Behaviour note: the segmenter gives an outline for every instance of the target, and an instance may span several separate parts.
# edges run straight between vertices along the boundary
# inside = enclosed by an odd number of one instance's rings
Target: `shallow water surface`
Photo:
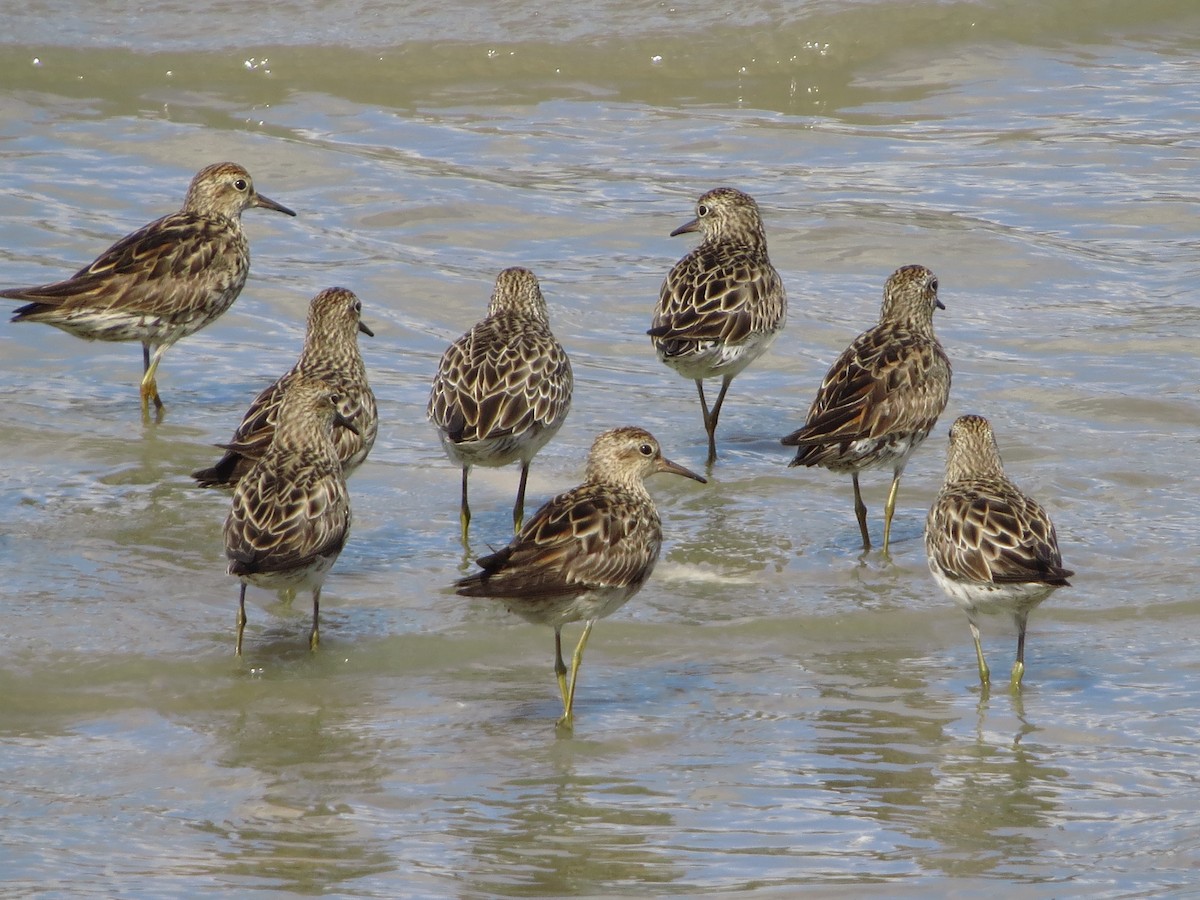
[[[371,897],[751,894],[1133,896],[1186,891],[1200,865],[1195,751],[1200,709],[1196,540],[1200,399],[1197,394],[1200,15],[1187,0],[1092,4],[988,0],[666,6],[597,0],[552,11],[526,2],[376,5],[355,0],[234,7],[38,0],[9,14],[0,49],[0,283],[29,285],[68,275],[121,235],[176,207],[196,169],[226,157],[246,164],[262,192],[300,212],[295,220],[250,210],[251,281],[229,314],[167,352],[158,379],[168,412],[157,426],[139,423],[137,346],[88,344],[45,326],[0,325],[0,390],[5,400],[0,665],[0,864],[5,896],[181,896],[250,891]],[[517,263],[537,271],[578,382],[571,418],[531,468],[529,508],[578,480],[593,435],[618,423],[647,426],[677,462],[702,470],[706,448],[693,386],[657,363],[645,334],[661,278],[695,238],[667,236],[713,185],[733,184],[757,197],[791,304],[787,330],[729,392],[711,484],[653,478],[667,543],[651,583],[593,633],[581,676],[574,736],[557,735],[552,633],[447,589],[471,558],[507,541],[518,471],[475,469],[470,554],[458,542],[458,478],[423,417],[429,382],[442,348],[483,314],[496,272]],[[335,283],[357,291],[377,337],[361,340],[383,421],[373,455],[351,480],[355,532],[324,588],[320,652],[305,649],[309,606],[251,590],[245,661],[232,656],[237,585],[225,572],[220,529],[229,498],[191,485],[256,392],[295,361],[310,296]],[[828,364],[877,315],[883,280],[899,265],[920,262],[938,272],[944,304],[935,325],[956,369],[950,406],[902,480],[891,557],[860,553],[849,478],[790,468],[778,438],[799,425]],[[991,418],[1011,476],[1051,511],[1074,579],[1031,617],[1024,694],[980,696],[967,621],[928,577],[920,535],[941,478],[946,429],[964,411]],[[1010,623],[987,620],[983,640],[1001,681],[1016,645]],[[888,472],[863,478],[877,541]]]

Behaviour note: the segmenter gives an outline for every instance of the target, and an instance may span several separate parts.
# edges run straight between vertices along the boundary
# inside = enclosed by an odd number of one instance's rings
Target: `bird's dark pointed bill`
[[[297,215],[293,210],[263,195],[257,195],[255,206],[274,210],[293,217]]]
[[[356,435],[361,435],[360,429],[352,420],[345,416],[340,412],[335,412],[334,419],[334,424],[343,427],[347,429]]]
[[[660,461],[657,471],[680,475],[697,481],[703,484],[707,484],[707,479],[693,472],[685,467],[665,458]]]
[[[670,236],[674,237],[686,233],[698,231],[700,226],[699,223],[699,218],[692,220],[685,224],[677,228],[670,233]]]

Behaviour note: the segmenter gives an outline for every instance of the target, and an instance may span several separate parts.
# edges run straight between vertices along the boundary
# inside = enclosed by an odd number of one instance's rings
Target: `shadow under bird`
[[[248,243],[239,218],[245,209],[260,207],[295,216],[294,211],[257,193],[248,170],[230,161],[207,166],[192,179],[182,209],[157,220],[124,237],[68,279],[40,286],[0,290],[0,297],[29,302],[15,311],[13,322],[43,322],[87,340],[142,342],[144,371],[140,389],[143,415],[148,415],[151,400],[160,412],[163,407],[155,377],[163,353],[174,343],[208,325],[231,307],[243,288],[250,266]]]
[[[366,459],[376,439],[378,428],[377,402],[369,384],[358,342],[358,333],[373,337],[374,333],[362,320],[362,303],[353,291],[334,286],[318,293],[310,303],[304,347],[296,364],[285,374],[258,394],[250,405],[233,437],[228,443],[220,445],[227,453],[214,465],[191,474],[202,487],[232,487],[268,449],[274,436],[282,402],[291,384],[302,378],[313,378],[324,382],[338,394],[340,419],[350,422],[350,427],[339,424],[334,428],[334,443],[345,477],[349,476]]]
[[[428,402],[427,416],[437,429],[444,451],[462,470],[460,520],[463,543],[465,547],[471,514],[468,499],[468,477],[472,465],[498,467],[521,461],[520,481],[513,512],[514,530],[519,531],[523,521],[525,492],[531,459],[558,433],[569,411],[574,381],[569,358],[550,329],[546,304],[537,278],[529,269],[514,267],[499,272],[486,317],[450,345],[441,357]]]
[[[717,456],[715,435],[720,412],[732,379],[766,351],[785,324],[787,303],[782,280],[768,258],[766,238],[758,206],[751,196],[729,187],[710,190],[698,199],[695,218],[671,232],[671,236],[694,232],[702,233],[702,242],[671,269],[662,286],[649,334],[659,360],[696,384],[709,448],[707,463],[711,467]],[[721,377],[720,390],[710,412],[705,396],[703,380]]]
[[[1044,509],[1007,478],[990,422],[979,415],[960,416],[951,427],[944,483],[929,512],[926,523],[925,542],[928,566],[937,584],[967,614],[977,656],[980,680],[985,689],[990,684],[990,673],[983,654],[978,623],[979,613],[1011,613],[1018,630],[1017,652],[1010,679],[1011,690],[1019,690],[1024,672],[1024,648],[1028,615],[1056,589],[1068,585],[1074,571],[1064,568],[1053,524]]]
[[[615,612],[642,588],[656,565],[662,542],[661,520],[643,481],[647,476],[663,471],[706,483],[704,478],[663,457],[658,441],[647,430],[624,426],[598,435],[589,453],[584,483],[547,501],[504,549],[476,561],[482,570],[455,583],[458,595],[502,600],[512,612],[533,623],[550,625],[555,631],[555,672],[564,708],[558,725],[569,729],[573,722],[573,707],[578,671],[594,622]],[[573,655],[569,676],[562,655],[561,628],[578,620],[586,623]]]
[[[245,623],[245,596],[247,584],[288,593],[304,589],[312,592],[313,612],[309,644],[314,651],[319,642],[319,608],[322,583],[347,541],[351,524],[351,509],[343,469],[334,445],[334,426],[355,427],[338,412],[340,398],[330,386],[316,379],[298,378],[286,390],[279,411],[274,437],[266,452],[237,483],[223,531],[229,572],[241,580],[237,626],[236,655],[241,655]]]
[[[911,265],[899,268],[887,279],[879,324],[859,335],[830,367],[811,406],[804,426],[781,439],[782,444],[799,448],[789,466],[820,466],[836,473],[851,473],[856,511],[864,551],[871,547],[866,508],[860,492],[859,472],[877,467],[892,466],[893,476],[884,511],[883,552],[888,551],[899,481],[910,457],[929,434],[948,401],[951,382],[951,364],[933,330],[933,310],[945,308],[938,296],[938,278],[925,266]]]

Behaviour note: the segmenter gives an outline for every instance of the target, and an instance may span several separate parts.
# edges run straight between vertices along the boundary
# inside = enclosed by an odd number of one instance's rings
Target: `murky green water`
[[[188,896],[269,891],[371,897],[625,895],[1139,896],[1186,892],[1200,864],[1197,511],[1200,436],[1197,176],[1200,165],[1200,14],[1185,0],[1133,4],[858,2],[645,8],[619,0],[548,9],[530,3],[193,6],[55,2],[10,9],[0,49],[0,283],[41,283],[73,271],[122,234],[176,207],[193,172],[219,158],[245,163],[263,192],[300,212],[297,220],[251,212],[252,278],[231,313],[167,353],[158,381],[169,410],[162,425],[139,424],[137,346],[87,344],[45,327],[0,325],[2,632],[0,652],[0,893],[15,896]],[[537,271],[577,376],[575,407],[563,431],[533,464],[532,504],[577,481],[593,435],[617,423],[648,426],[676,461],[701,469],[706,449],[693,387],[656,362],[645,334],[661,277],[691,243],[666,235],[689,218],[695,196],[720,183],[757,197],[792,305],[787,329],[766,357],[736,380],[720,424],[722,455],[707,489],[676,478],[652,481],[668,537],[663,560],[643,593],[595,629],[581,678],[574,738],[557,737],[552,634],[446,590],[464,565],[457,524],[459,478],[423,417],[428,384],[442,348],[483,313],[496,271],[519,263]],[[378,336],[362,340],[383,423],[372,457],[351,480],[355,533],[325,586],[321,651],[306,652],[307,606],[252,591],[245,663],[232,656],[237,583],[225,574],[220,532],[228,498],[193,488],[186,473],[210,461],[254,394],[295,360],[310,296],[335,283],[355,289]],[[892,558],[860,557],[848,478],[791,469],[777,438],[798,425],[829,362],[877,313],[883,280],[899,264],[933,267],[947,308],[936,324],[956,371],[950,407],[902,481]],[[920,528],[940,480],[946,428],[968,410],[992,419],[1011,475],[1052,512],[1074,580],[1031,619],[1025,695],[980,697],[966,618],[936,589],[925,568]],[[473,554],[506,541],[517,471],[473,472]],[[1016,637],[1001,619],[984,626],[993,671],[1007,672]],[[877,537],[888,474],[864,480]]]

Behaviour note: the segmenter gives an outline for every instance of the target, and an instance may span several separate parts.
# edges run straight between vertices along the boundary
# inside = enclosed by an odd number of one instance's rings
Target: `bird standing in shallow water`
[[[324,381],[340,398],[339,412],[354,428],[335,426],[334,442],[346,478],[364,461],[373,446],[378,431],[378,416],[376,400],[367,380],[366,370],[358,345],[358,333],[374,336],[373,331],[361,320],[362,302],[348,289],[335,287],[322,290],[311,300],[304,347],[299,359],[292,369],[260,393],[252,402],[230,442],[221,446],[227,451],[214,466],[194,472],[192,476],[202,486],[232,487],[266,450],[273,438],[281,404],[289,386],[298,379],[307,377]]]
[[[871,548],[866,508],[860,493],[859,471],[890,464],[894,475],[885,506],[883,550],[887,554],[900,477],[912,453],[925,440],[948,401],[952,367],[933,330],[934,308],[945,308],[938,297],[938,279],[925,266],[909,265],[896,270],[887,280],[879,323],[857,337],[828,370],[803,427],[782,438],[782,444],[799,448],[790,466],[822,466],[834,472],[850,472],[853,482],[856,514],[865,551]]]
[[[786,322],[786,296],[782,281],[768,258],[766,239],[758,206],[751,196],[730,187],[712,189],[698,199],[695,218],[672,232],[670,236],[699,231],[703,242],[672,267],[663,284],[649,334],[659,359],[684,377],[695,379],[709,446],[707,463],[710,467],[717,457],[715,435],[720,411],[732,379],[768,348]],[[721,387],[710,412],[703,388],[704,379],[721,377]]]
[[[39,286],[1,290],[0,297],[29,302],[15,311],[12,321],[43,322],[87,340],[142,342],[144,373],[140,388],[143,416],[148,417],[151,400],[159,412],[164,407],[154,378],[163,353],[170,345],[211,323],[233,305],[247,279],[250,249],[239,219],[245,209],[261,206],[293,217],[295,212],[257,193],[249,173],[241,166],[227,161],[203,168],[192,180],[182,209],[155,221],[121,239],[90,264],[65,281]]]
[[[450,459],[462,468],[460,518],[462,541],[466,547],[469,523],[468,478],[471,465],[499,467],[521,460],[520,480],[513,512],[514,531],[521,530],[526,486],[531,459],[559,431],[569,411],[574,379],[567,355],[551,331],[545,301],[533,271],[515,266],[499,273],[486,317],[449,346],[441,358],[428,401],[427,416],[437,429],[443,447]]]
[[[339,397],[329,385],[314,379],[298,378],[289,386],[281,403],[272,442],[264,454],[237,483],[224,527],[225,550],[229,561],[228,572],[241,580],[237,629],[236,652],[240,657],[245,623],[245,594],[247,584],[279,591],[311,590],[313,600],[313,615],[309,643],[314,651],[318,645],[319,602],[323,581],[346,543],[351,525],[351,509],[343,471],[334,444],[334,424],[353,429],[353,424],[338,412]]]
[[[589,455],[584,483],[546,502],[506,548],[476,561],[482,570],[455,583],[459,595],[501,599],[511,611],[530,621],[555,628],[555,668],[564,710],[558,725],[571,728],[576,681],[585,646],[595,621],[616,611],[641,589],[655,566],[662,543],[661,523],[654,503],[643,482],[651,473],[668,472],[706,483],[704,478],[665,458],[655,437],[641,428],[625,427],[604,432],[595,439]],[[574,652],[568,682],[561,644],[561,626],[580,620],[587,622]]]
[[[1054,527],[1044,509],[1007,478],[990,423],[980,415],[959,416],[951,428],[944,483],[928,514],[925,533],[926,558],[935,581],[967,614],[975,646],[981,684],[986,688],[990,682],[990,673],[983,654],[977,620],[980,613],[1010,612],[1018,629],[1017,652],[1010,679],[1011,690],[1019,690],[1024,672],[1024,647],[1028,614],[1059,587],[1066,586],[1074,572],[1063,567]]]

